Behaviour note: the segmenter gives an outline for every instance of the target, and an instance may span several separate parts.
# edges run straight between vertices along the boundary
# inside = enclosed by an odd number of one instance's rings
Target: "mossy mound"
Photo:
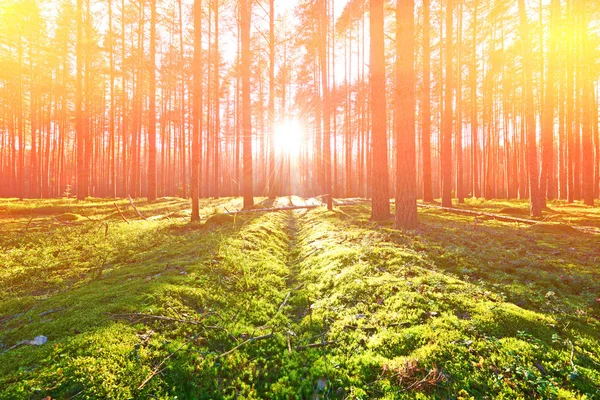
[[[583,233],[571,226],[559,223],[544,222],[542,223],[538,223],[527,228],[530,231],[540,233],[559,234],[563,234],[574,235]]]
[[[224,225],[229,225],[233,224],[235,219],[233,215],[227,214],[215,214],[211,216],[206,220],[205,225],[209,227],[216,227]]]
[[[244,210],[261,210],[265,208],[265,207],[266,206],[261,203],[257,203],[247,208],[244,208]]]
[[[547,221],[556,221],[561,219],[562,217],[562,216],[558,214],[554,214],[552,215],[546,216],[544,219]]]
[[[55,217],[57,221],[66,222],[75,222],[85,218],[77,214],[71,213],[65,213]]]
[[[500,210],[499,213],[510,215],[523,216],[529,216],[529,210],[521,208],[515,207],[505,207]]]
[[[167,218],[189,218],[191,214],[192,213],[188,210],[182,210],[180,211],[174,212],[170,214],[167,215]]]
[[[266,208],[269,208],[274,207],[277,200],[275,199],[270,199],[268,198],[259,203],[252,207]]]

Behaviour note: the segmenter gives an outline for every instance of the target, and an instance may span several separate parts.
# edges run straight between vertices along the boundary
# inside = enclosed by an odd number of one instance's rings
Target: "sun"
[[[286,154],[298,154],[303,146],[305,137],[305,127],[296,119],[287,119],[276,125],[274,132],[274,147],[276,152]]]

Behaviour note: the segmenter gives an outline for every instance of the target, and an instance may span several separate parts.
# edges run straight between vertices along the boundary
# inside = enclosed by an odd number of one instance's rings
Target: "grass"
[[[124,223],[110,200],[0,201],[0,399],[95,398],[285,398],[512,399],[517,398],[600,399],[600,283],[598,235],[587,232],[544,229],[447,213],[433,209],[420,210],[421,228],[416,232],[394,231],[389,223],[370,223],[368,205],[357,205],[329,212],[323,209],[211,217],[203,223],[188,224],[189,202],[170,198],[150,203],[136,200],[136,205],[148,220],[140,220],[125,200],[117,203],[130,223]],[[547,225],[600,226],[600,213],[594,209],[557,202],[549,204]],[[486,202],[470,200],[463,208],[518,215],[525,202]],[[239,198],[202,201],[202,215],[239,208]],[[49,342],[38,346],[24,343],[43,334]]]

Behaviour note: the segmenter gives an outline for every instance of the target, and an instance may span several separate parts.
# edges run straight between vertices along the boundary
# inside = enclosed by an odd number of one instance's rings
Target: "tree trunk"
[[[463,4],[464,3],[460,2],[459,9],[457,46],[457,69],[456,73],[457,79],[457,92],[456,105],[457,103],[456,118],[455,145],[456,163],[456,195],[459,203],[465,203],[464,182],[463,146],[463,126],[462,103],[462,61],[461,56],[462,52]]]
[[[519,0],[519,8],[521,37],[523,56],[523,74],[525,105],[526,133],[527,161],[527,165],[529,176],[530,210],[531,216],[538,218],[542,216],[542,206],[539,194],[537,153],[536,140],[536,128],[534,102],[534,97],[532,81],[531,59],[528,22],[524,2],[524,0]]]
[[[550,36],[548,42],[548,69],[546,79],[546,84],[544,105],[542,119],[542,159],[539,194],[542,207],[546,207],[546,198],[555,199],[555,189],[553,183],[554,133],[554,129],[556,94],[556,70],[558,69],[557,56],[557,40],[556,36],[559,28],[560,12],[560,0],[552,0],[551,7]]]
[[[157,192],[156,145],[156,59],[156,0],[150,0],[151,10],[150,46],[149,85],[149,116],[148,139],[148,166],[147,189],[147,195],[148,201],[155,201]]]
[[[441,155],[442,191],[442,207],[452,207],[452,158],[453,114],[452,94],[453,88],[453,57],[452,53],[453,45],[453,0],[446,0],[446,26],[445,51],[446,73],[445,79],[446,85],[444,95],[443,135],[441,143]]]
[[[83,33],[83,0],[77,0],[77,33],[76,56],[76,64],[77,75],[76,80],[75,121],[76,125],[77,165],[77,200],[84,200],[86,196],[86,186],[87,184],[85,164],[85,139],[83,113]]]
[[[275,199],[278,194],[277,184],[277,180],[280,175],[276,172],[275,153],[274,142],[275,144],[275,25],[274,21],[275,13],[274,0],[269,0],[270,9],[269,10],[269,92],[268,115],[268,121],[269,137],[270,141],[269,146],[268,186],[269,190],[268,194],[270,199]]]
[[[430,16],[430,0],[423,0],[423,77],[422,112],[422,143],[423,193],[423,201],[428,202],[433,202],[432,183],[431,158],[431,58],[430,33],[431,29]]]
[[[592,113],[598,113],[597,108],[594,108],[594,93],[591,66],[593,62],[591,55],[591,47],[589,41],[589,37],[586,8],[586,0],[581,0],[579,4],[580,10],[582,42],[581,63],[582,68],[581,75],[583,92],[582,93],[582,149],[583,163],[582,167],[583,183],[582,189],[584,205],[594,206],[594,163],[593,122]]]
[[[323,109],[323,145],[322,152],[323,166],[325,198],[328,210],[332,210],[333,188],[332,189],[331,140],[331,110],[328,71],[327,42],[328,44],[327,35],[328,19],[327,0],[320,0],[321,4],[320,27],[319,56],[321,71],[321,77]]]
[[[386,79],[384,45],[384,0],[370,0],[370,80],[372,124],[372,148],[373,156],[371,177],[372,187],[372,211],[371,220],[376,221],[382,221],[390,218],[388,160],[386,122]]]
[[[190,167],[191,167],[191,189],[192,211],[191,217],[192,221],[196,221],[200,220],[199,211],[199,183],[200,148],[202,121],[201,96],[202,98],[201,75],[202,29],[201,30],[202,8],[202,0],[194,0],[193,10],[194,32],[193,77],[193,101],[192,146],[192,151]]]
[[[251,66],[250,32],[251,28],[251,0],[240,0],[241,4],[241,51],[242,93],[242,117],[243,163],[243,205],[244,209],[249,209],[254,205],[253,190],[252,140],[251,101],[251,86],[250,82],[251,74],[250,70]]]
[[[477,32],[478,8],[479,0],[474,0],[473,22],[473,39],[471,72],[471,149],[472,189],[472,195],[476,198],[480,198],[479,171],[479,160],[478,156],[479,152],[478,133],[478,119],[477,96]]]
[[[396,113],[397,117],[396,148],[396,207],[395,224],[397,228],[413,229],[418,227],[416,192],[416,155],[415,118],[416,114],[415,71],[414,65],[415,57],[415,39],[414,0],[398,0],[396,15],[397,30],[396,43]]]

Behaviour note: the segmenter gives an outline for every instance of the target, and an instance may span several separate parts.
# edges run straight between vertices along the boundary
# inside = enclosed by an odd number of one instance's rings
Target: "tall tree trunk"
[[[84,140],[85,144],[84,165],[84,191],[86,198],[90,193],[90,182],[94,182],[90,173],[93,154],[94,127],[90,118],[92,109],[91,95],[92,87],[91,83],[92,47],[91,42],[87,38],[92,38],[92,26],[90,0],[86,0],[85,34],[86,40],[84,78],[84,82],[83,86],[84,90]]]
[[[194,0],[193,10],[194,32],[193,76],[193,108],[192,112],[193,116],[192,127],[192,151],[190,167],[191,167],[191,192],[192,210],[191,217],[192,221],[196,221],[200,220],[199,211],[199,183],[200,147],[202,123],[202,117],[201,100],[202,96],[201,75],[202,31],[201,25],[202,13],[202,0]]]
[[[242,117],[243,163],[243,205],[246,210],[254,205],[253,188],[252,142],[251,99],[250,93],[251,89],[251,74],[250,70],[251,66],[250,32],[251,28],[251,0],[240,0],[241,4],[241,51],[242,93]]]
[[[423,0],[423,74],[422,109],[422,157],[423,179],[423,201],[428,202],[433,202],[432,183],[431,158],[431,58],[430,33],[431,29],[430,16],[430,0]]]
[[[179,149],[181,168],[181,189],[182,191],[181,196],[185,198],[187,197],[187,184],[186,151],[186,140],[185,119],[186,115],[185,96],[186,81],[185,76],[185,72],[181,70],[181,74],[180,115],[180,122],[179,126],[180,140],[180,151]],[[183,39],[183,19],[182,0],[178,0],[179,43],[179,50],[183,57],[184,50]],[[196,44],[194,41],[194,51],[196,51]],[[194,24],[194,33],[196,29]]]
[[[268,115],[269,142],[268,177],[269,182],[268,185],[269,190],[268,194],[270,199],[275,199],[278,194],[277,183],[277,179],[281,175],[276,173],[275,152],[274,144],[275,142],[275,19],[275,13],[274,0],[269,0],[270,9],[269,10],[269,92]]]
[[[472,189],[472,193],[475,198],[480,198],[479,171],[479,160],[478,156],[479,152],[478,133],[478,118],[477,95],[477,84],[478,80],[477,67],[477,37],[478,10],[479,0],[474,0],[473,23],[473,45],[472,50],[471,75],[471,151]]]
[[[396,12],[397,33],[396,40],[396,113],[397,117],[396,148],[396,207],[395,224],[397,228],[413,229],[418,227],[416,192],[416,148],[415,125],[416,106],[415,81],[415,39],[414,0],[398,0]]]
[[[390,218],[390,206],[388,160],[387,135],[386,128],[386,81],[384,44],[384,0],[370,0],[370,80],[372,124],[372,147],[373,155],[371,180],[372,184],[372,211],[371,220],[376,221],[382,221]]]
[[[150,71],[149,86],[149,117],[148,140],[149,151],[148,154],[148,168],[147,195],[148,201],[155,201],[157,192],[157,183],[156,152],[157,148],[156,143],[156,0],[151,0],[150,37],[150,63],[149,67]]]
[[[86,191],[87,181],[85,165],[85,141],[83,107],[83,42],[83,0],[77,0],[77,32],[76,55],[76,66],[77,74],[76,81],[75,120],[76,125],[77,167],[77,200],[84,200],[86,196]]]
[[[320,0],[321,6],[321,14],[319,19],[320,27],[319,54],[321,77],[323,109],[323,146],[322,150],[323,158],[323,166],[325,198],[328,210],[332,210],[333,200],[331,153],[331,105],[328,74],[328,59],[327,55],[328,43],[328,19],[327,0]]]
[[[122,148],[121,152],[122,164],[121,174],[120,197],[126,197],[128,193],[128,157],[127,147],[128,137],[127,132],[128,134],[127,102],[126,69],[126,63],[125,59],[126,55],[125,26],[125,0],[122,0],[121,5],[121,40],[122,44],[121,63],[121,71],[122,75],[121,80],[121,111],[122,115],[121,136],[121,144]]]
[[[456,163],[456,193],[459,204],[465,202],[464,184],[463,143],[463,133],[462,96],[462,52],[463,4],[461,1],[459,7],[457,46],[457,69],[456,73],[457,79],[457,87],[456,106],[457,104],[456,117],[455,145]]]
[[[551,0],[551,11],[548,47],[548,68],[546,80],[545,98],[542,119],[542,159],[539,194],[542,207],[546,207],[546,198],[555,199],[555,189],[553,183],[554,136],[556,93],[556,70],[558,69],[557,54],[557,33],[559,28],[560,14],[560,0]]]
[[[584,205],[594,206],[594,161],[593,126],[594,120],[592,116],[593,113],[598,113],[598,109],[594,107],[594,91],[592,77],[592,70],[593,60],[591,56],[592,52],[590,44],[587,19],[586,0],[580,0],[579,5],[582,41],[582,52],[580,53],[582,70],[580,74],[582,81],[582,99],[581,103],[582,107],[582,146],[583,168],[582,175],[583,183],[582,188]]]
[[[442,191],[442,207],[452,207],[452,151],[453,107],[452,101],[453,81],[453,57],[452,53],[453,45],[453,0],[446,0],[446,21],[445,54],[446,67],[444,101],[443,134],[441,145],[441,155]]]
[[[527,18],[527,14],[525,9],[524,0],[519,0],[519,7],[521,38],[523,55],[523,74],[525,105],[526,133],[527,161],[527,165],[529,176],[530,210],[531,216],[538,218],[542,216],[542,206],[539,193],[537,152],[536,141],[536,129],[533,86],[532,81],[531,58],[530,49],[529,30]]]
[[[115,92],[115,72],[114,49],[113,15],[112,10],[112,0],[108,0],[109,31],[108,35],[109,39],[110,72],[110,103],[109,126],[109,163],[108,167],[109,173],[109,185],[110,183],[108,194],[112,197],[116,197],[116,172],[115,149],[115,119],[116,115],[115,104],[116,97]]]
[[[215,0],[215,7],[214,18],[215,24],[214,55],[214,95],[215,107],[214,124],[213,157],[213,197],[218,198],[219,196],[220,176],[220,136],[221,132],[220,109],[220,78],[219,63],[220,59],[219,48],[219,0]]]
[[[473,196],[477,198],[481,196],[479,181],[479,142],[477,139],[479,126],[478,124],[477,101],[477,20],[479,5],[479,0],[474,0],[473,9],[473,47],[471,51],[473,52],[471,63],[471,170],[473,185]]]
[[[575,104],[575,82],[574,78],[575,74],[575,68],[576,42],[574,32],[574,27],[573,17],[574,13],[573,8],[573,1],[568,1],[569,6],[567,16],[567,27],[568,53],[566,64],[567,64],[566,105],[566,125],[567,147],[566,151],[567,167],[567,199],[569,203],[573,203],[575,199],[574,178],[573,165],[574,167],[574,146],[575,126],[574,122]]]

